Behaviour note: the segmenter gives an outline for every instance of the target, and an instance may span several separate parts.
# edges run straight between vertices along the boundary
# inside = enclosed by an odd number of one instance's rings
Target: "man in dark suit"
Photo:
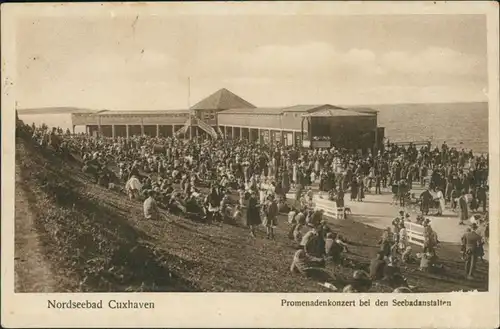
[[[465,250],[464,254],[465,262],[465,268],[466,276],[469,280],[473,278],[474,273],[481,244],[482,238],[476,231],[478,227],[475,223],[471,225],[471,230],[465,233],[462,238],[463,250]]]

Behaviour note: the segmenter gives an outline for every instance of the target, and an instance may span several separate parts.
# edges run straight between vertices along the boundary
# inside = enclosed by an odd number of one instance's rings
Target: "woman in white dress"
[[[292,171],[292,175],[293,183],[295,184],[299,183],[297,181],[297,170],[298,168],[297,163],[294,163],[292,169],[293,167]]]
[[[408,245],[408,235],[406,229],[403,222],[400,223],[399,240],[399,246],[398,246],[400,251],[405,251]]]
[[[259,198],[260,204],[264,204],[266,199],[267,185],[264,180],[261,180],[260,184],[259,185]]]
[[[445,200],[444,195],[441,189],[442,188],[438,188],[437,194],[437,198],[439,202],[439,206],[437,215],[440,216],[442,215],[445,209]]]

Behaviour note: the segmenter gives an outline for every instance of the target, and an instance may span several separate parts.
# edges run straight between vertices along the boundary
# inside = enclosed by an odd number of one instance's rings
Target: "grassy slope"
[[[37,218],[37,228],[47,236],[44,246],[46,256],[52,265],[74,280],[63,289],[82,291],[136,291],[241,291],[264,292],[313,292],[326,290],[313,282],[289,273],[289,267],[294,251],[294,245],[286,236],[287,225],[284,216],[280,217],[276,241],[265,240],[262,228],[256,240],[252,239],[243,225],[218,227],[194,222],[186,219],[170,216],[165,221],[155,222],[142,220],[142,203],[129,200],[123,195],[92,184],[87,176],[80,172],[78,163],[64,161],[49,154],[43,154],[28,144],[17,140],[18,162],[21,166],[25,186],[30,186],[33,196],[31,207]],[[462,279],[463,262],[448,259],[459,259],[458,247],[444,245],[439,252],[448,270],[447,277],[418,273],[412,265],[405,272],[411,284],[419,286],[422,292],[468,289],[487,290],[486,282],[477,281],[469,282]],[[349,256],[359,269],[365,267],[377,249],[376,242],[381,234],[380,230],[352,221],[333,221],[334,229],[342,232],[353,244]],[[337,274],[341,277],[348,277],[352,274],[353,268],[344,268]],[[487,265],[479,264],[480,272],[484,279],[487,275]]]

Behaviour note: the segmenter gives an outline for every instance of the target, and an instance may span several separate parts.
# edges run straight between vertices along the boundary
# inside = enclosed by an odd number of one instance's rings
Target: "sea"
[[[379,111],[378,118],[378,125],[385,128],[385,137],[392,142],[425,141],[430,140],[433,145],[441,145],[444,141],[451,147],[463,148],[467,150],[471,149],[476,153],[488,153],[488,102],[476,102],[474,103],[443,103],[421,104],[393,104],[371,105],[366,106]],[[42,114],[19,114],[20,119],[29,124],[33,123],[38,124],[45,123],[49,126],[58,126],[64,129],[72,127],[70,109],[60,109],[52,111],[43,108]],[[75,132],[84,132],[84,127],[77,127]]]

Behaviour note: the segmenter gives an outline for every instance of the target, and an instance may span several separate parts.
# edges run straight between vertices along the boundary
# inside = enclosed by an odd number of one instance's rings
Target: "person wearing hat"
[[[437,234],[432,228],[430,224],[430,219],[426,218],[423,223],[424,229],[424,253],[429,252],[433,253],[435,249],[435,248],[439,242],[438,239]]]
[[[465,250],[464,254],[465,262],[465,270],[466,278],[470,280],[473,278],[477,261],[477,259],[480,255],[480,251],[482,240],[482,238],[476,231],[478,228],[477,224],[473,223],[470,228],[470,231],[467,231],[462,237],[462,250]]]
[[[429,213],[429,209],[431,204],[433,200],[433,197],[429,190],[429,188],[426,188],[421,194],[419,198],[420,198],[421,202],[420,208],[421,212],[423,215],[427,215]]]
[[[143,205],[144,215],[145,219],[150,219],[155,220],[159,219],[159,213],[155,198],[155,191],[151,190],[147,190],[145,194],[149,197],[144,201]]]
[[[405,215],[405,211],[404,210],[400,210],[399,213],[399,215],[393,219],[392,224],[392,225],[394,228],[394,232],[399,232],[399,226],[401,222],[404,222]]]

